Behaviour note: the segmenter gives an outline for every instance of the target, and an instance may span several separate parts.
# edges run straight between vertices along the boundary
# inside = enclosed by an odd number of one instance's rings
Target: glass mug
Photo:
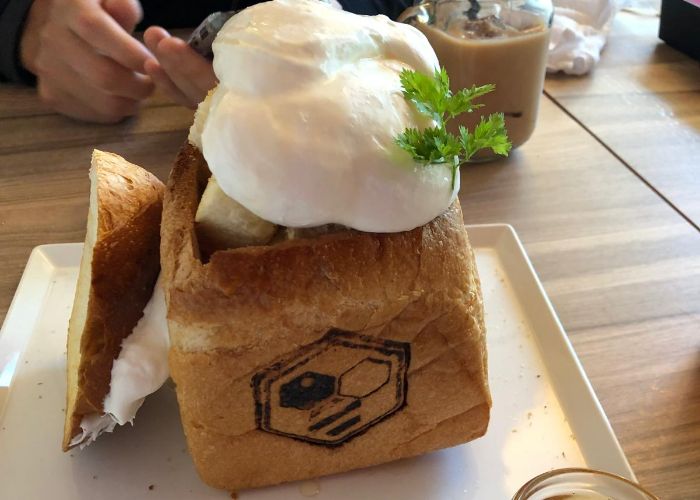
[[[512,500],[660,500],[655,496],[641,486],[627,479],[611,473],[589,469],[575,468],[568,468],[550,471],[542,474],[528,481],[515,495]]]
[[[496,84],[496,90],[476,101],[484,105],[473,113],[466,113],[451,121],[448,127],[455,134],[460,124],[472,130],[482,116],[497,112],[504,112],[508,134],[514,148],[524,143],[531,135],[535,127],[539,102],[545,76],[550,27],[553,11],[551,0],[424,0],[403,12],[398,21],[411,24],[424,33],[436,52],[439,60],[449,74],[453,92],[465,87],[490,83]],[[478,159],[485,160],[495,156],[489,150],[487,155],[481,155]]]

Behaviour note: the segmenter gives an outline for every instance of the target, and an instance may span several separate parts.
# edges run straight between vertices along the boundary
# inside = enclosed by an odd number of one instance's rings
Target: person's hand
[[[175,102],[194,109],[205,97],[208,91],[216,85],[217,81],[210,61],[197,53],[182,40],[172,36],[165,30],[159,27],[149,27],[144,34],[144,41],[146,45],[155,56],[157,60],[149,59],[145,65],[145,70],[159,89]]]
[[[20,42],[20,58],[23,66],[36,75],[38,80],[38,91],[40,98],[58,112],[83,120],[109,123],[118,121],[137,112],[141,101],[153,92],[153,82],[143,73],[144,63],[153,57],[144,46],[130,35],[142,16],[141,6],[137,0],[35,0],[31,6]]]

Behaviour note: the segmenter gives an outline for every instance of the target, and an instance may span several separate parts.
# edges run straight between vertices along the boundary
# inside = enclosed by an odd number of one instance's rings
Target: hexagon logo
[[[410,344],[367,336],[332,328],[320,340],[302,347],[295,352],[255,374],[251,381],[255,402],[257,427],[261,430],[319,445],[338,446],[361,434],[399,410],[405,405],[407,389],[407,376],[410,359]]]

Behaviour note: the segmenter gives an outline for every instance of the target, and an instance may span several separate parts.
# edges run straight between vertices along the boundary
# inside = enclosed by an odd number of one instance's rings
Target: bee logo
[[[254,375],[252,381],[256,410],[256,425],[261,430],[320,445],[338,446],[359,435],[401,409],[406,401],[408,368],[410,360],[410,344],[367,336],[332,328],[323,338],[302,348]]]

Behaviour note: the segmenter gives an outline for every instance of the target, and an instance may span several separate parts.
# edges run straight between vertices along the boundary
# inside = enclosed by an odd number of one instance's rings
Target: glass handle
[[[404,10],[399,16],[397,20],[399,22],[411,24],[419,23],[422,24],[431,24],[431,14],[426,7],[432,6],[432,2],[420,2],[415,5]]]

